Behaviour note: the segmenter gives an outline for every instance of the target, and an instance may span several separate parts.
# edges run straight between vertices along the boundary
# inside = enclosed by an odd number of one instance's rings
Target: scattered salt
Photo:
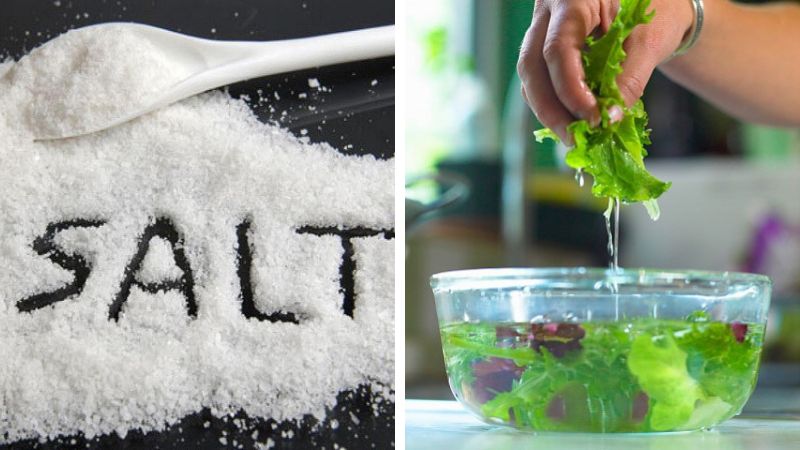
[[[320,87],[320,83],[318,79],[316,78],[309,78],[308,81],[308,86],[311,88],[318,88]]]
[[[366,383],[391,402],[394,370],[393,242],[383,232],[393,228],[393,162],[342,154],[327,144],[309,144],[276,127],[259,122],[244,102],[218,91],[191,98],[111,130],[76,139],[36,143],[32,139],[40,125],[56,131],[69,122],[72,102],[97,102],[105,96],[124,99],[180,74],[137,36],[90,28],[66,33],[9,68],[0,65],[0,181],[0,362],[0,444],[27,438],[43,439],[82,433],[88,439],[114,432],[123,435],[133,429],[158,430],[206,407],[221,418],[241,409],[251,416],[288,420],[311,414],[321,420],[340,392]],[[313,233],[314,229],[338,230],[354,228],[373,230],[368,236],[347,238],[353,250],[355,304],[352,317],[344,314],[340,280],[345,238],[335,234]],[[73,67],[65,92],[51,89],[67,80],[63,67]],[[29,107],[45,97],[51,106],[34,112]],[[249,319],[241,297],[251,290]],[[98,121],[114,111],[92,111]],[[257,315],[284,313],[272,322]],[[241,269],[246,255],[252,263],[249,271]],[[127,92],[119,92],[118,80],[125,80]]]

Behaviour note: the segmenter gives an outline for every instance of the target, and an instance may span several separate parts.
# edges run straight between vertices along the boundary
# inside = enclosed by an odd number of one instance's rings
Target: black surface
[[[9,56],[17,58],[36,46],[69,29],[109,21],[128,21],[145,23],[206,38],[246,40],[285,39],[390,24],[394,23],[394,2],[382,0],[170,0],[46,0],[3,0],[0,4],[0,57]],[[346,154],[373,154],[381,159],[394,156],[394,58],[381,59],[321,68],[247,81],[227,88],[234,97],[244,96],[260,119],[279,123],[299,136],[306,136],[313,142],[327,142]],[[275,424],[273,420],[253,419],[241,413],[234,418],[216,419],[207,410],[191,415],[162,432],[131,432],[124,439],[114,434],[89,441],[80,436],[65,437],[51,442],[23,441],[0,447],[4,449],[116,448],[129,449],[174,448],[250,448],[271,438],[275,448],[302,449],[340,446],[349,449],[388,449],[394,447],[394,403],[384,403],[373,409],[374,396],[367,387],[339,394],[338,403],[321,425],[314,431],[315,420],[309,417],[298,423]],[[309,88],[309,78],[317,78],[324,89]],[[353,298],[345,298],[345,304],[352,304]],[[386,237],[390,237],[393,230],[387,230]],[[352,290],[343,287],[350,297]]]

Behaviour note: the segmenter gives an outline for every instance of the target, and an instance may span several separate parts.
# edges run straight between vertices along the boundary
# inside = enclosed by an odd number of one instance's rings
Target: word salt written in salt
[[[340,392],[365,384],[391,392],[394,374],[393,161],[344,155],[327,145],[302,142],[284,130],[258,122],[245,103],[218,91],[194,97],[106,132],[71,140],[33,143],[34,130],[60,130],[76,95],[91,103],[108,96],[122,106],[135,91],[120,89],[113,82],[132,84],[170,73],[169,63],[123,30],[84,29],[68,32],[22,60],[0,67],[0,181],[0,409],[0,443],[83,433],[88,437],[135,429],[158,430],[206,407],[219,416],[242,409],[250,415],[285,420],[312,414],[321,418]],[[82,74],[69,93],[48,92],[46,80],[65,64]],[[49,96],[53,107],[31,110],[31,105]],[[117,110],[98,110],[97,122]],[[104,55],[104,64],[97,64],[90,52]],[[126,52],[113,50],[124,43]]]

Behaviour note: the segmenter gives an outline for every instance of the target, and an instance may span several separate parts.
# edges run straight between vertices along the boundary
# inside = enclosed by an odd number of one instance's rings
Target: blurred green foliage
[[[433,73],[438,74],[442,73],[448,70],[452,70],[458,73],[473,72],[475,69],[475,58],[471,55],[461,54],[457,54],[451,51],[449,47],[449,34],[446,26],[438,26],[430,29],[423,37],[423,43],[425,62],[425,67]]]

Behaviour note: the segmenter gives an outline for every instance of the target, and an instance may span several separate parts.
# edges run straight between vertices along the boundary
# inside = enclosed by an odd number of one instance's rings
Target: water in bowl
[[[473,322],[451,323],[442,327],[441,334],[447,371],[452,390],[462,403],[488,422],[539,431],[607,432],[661,432],[708,428],[738,414],[751,393],[755,383],[764,332],[763,324],[712,321],[706,313],[697,312],[683,320],[644,318],[615,321],[528,323]]]

